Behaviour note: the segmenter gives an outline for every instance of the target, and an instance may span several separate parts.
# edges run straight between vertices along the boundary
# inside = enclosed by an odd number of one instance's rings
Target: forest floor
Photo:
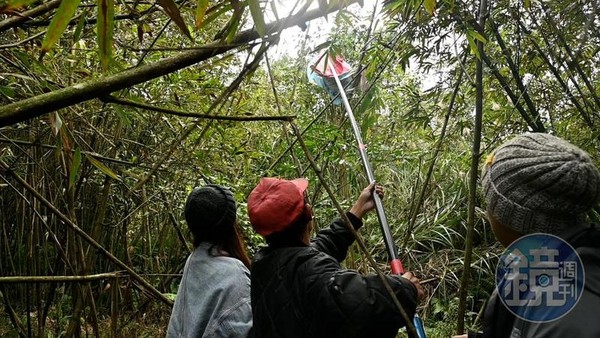
[[[163,309],[158,309],[154,307],[143,313],[123,314],[119,321],[118,335],[121,337],[165,337],[170,315]],[[5,338],[18,338],[19,336],[5,311],[4,306],[0,305],[0,337]],[[100,337],[111,337],[111,318],[100,319],[99,326]],[[60,337],[64,336],[64,332],[59,333],[55,332],[56,326],[54,320],[48,319],[46,323],[46,333],[45,337]],[[81,337],[94,337],[94,333],[92,327],[82,327]],[[32,325],[37,324],[33,321]]]

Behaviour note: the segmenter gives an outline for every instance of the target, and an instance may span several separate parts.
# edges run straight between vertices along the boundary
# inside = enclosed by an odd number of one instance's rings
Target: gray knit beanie
[[[586,221],[586,213],[598,202],[600,193],[600,175],[587,153],[564,140],[548,134],[538,133],[528,133],[516,137],[497,148],[488,157],[483,167],[482,180],[483,192],[487,205],[487,209],[498,222],[523,234],[538,232],[557,234],[569,227],[578,225]]]
[[[190,194],[187,199],[184,211],[187,224],[195,238],[195,242],[202,240],[213,240],[227,229],[232,229],[236,219],[236,204],[232,192],[227,188],[217,185],[210,184],[199,188],[195,188]]]

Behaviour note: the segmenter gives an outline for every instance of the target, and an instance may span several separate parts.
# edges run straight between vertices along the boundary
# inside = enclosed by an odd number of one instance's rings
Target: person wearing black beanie
[[[248,337],[252,329],[252,313],[250,303],[250,276],[249,269],[250,263],[241,234],[236,221],[236,204],[232,192],[225,187],[210,184],[193,190],[187,198],[184,211],[186,222],[193,237],[194,250],[186,262],[167,331],[167,337]]]

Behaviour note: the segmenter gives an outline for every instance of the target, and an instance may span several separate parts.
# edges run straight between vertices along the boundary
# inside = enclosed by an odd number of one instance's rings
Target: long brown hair
[[[247,252],[246,248],[246,244],[241,230],[238,225],[237,220],[231,229],[231,235],[223,237],[223,241],[220,243],[213,243],[220,246],[221,251],[225,251],[225,253],[232,257],[239,259],[247,268],[250,268],[250,259]]]

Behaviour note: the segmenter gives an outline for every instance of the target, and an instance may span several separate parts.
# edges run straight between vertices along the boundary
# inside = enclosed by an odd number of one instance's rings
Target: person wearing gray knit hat
[[[483,192],[487,206],[488,216],[492,219],[492,223],[498,223],[520,234],[540,232],[557,235],[568,228],[583,225],[586,221],[586,213],[596,205],[600,196],[600,174],[587,153],[579,148],[562,139],[552,135],[540,133],[526,133],[514,138],[495,149],[487,158],[483,167],[482,182]]]
[[[497,240],[507,249],[500,258],[496,272],[496,288],[487,302],[482,321],[482,332],[473,332],[453,338],[528,338],[537,337],[558,338],[567,337],[590,338],[600,337],[600,323],[597,319],[597,311],[600,307],[600,231],[588,218],[588,214],[598,203],[600,196],[600,173],[587,153],[571,143],[552,135],[540,133],[527,133],[515,137],[496,148],[487,158],[482,168],[482,185],[488,219]],[[567,303],[567,299],[575,298],[575,302]],[[561,316],[551,317],[559,311]]]
[[[233,193],[223,186],[209,184],[192,190],[186,201],[184,213],[188,227],[194,238],[194,250],[186,261],[167,330],[167,337],[246,337],[251,334],[252,324],[252,313],[250,299],[250,263],[243,238],[236,222],[236,204]]]

